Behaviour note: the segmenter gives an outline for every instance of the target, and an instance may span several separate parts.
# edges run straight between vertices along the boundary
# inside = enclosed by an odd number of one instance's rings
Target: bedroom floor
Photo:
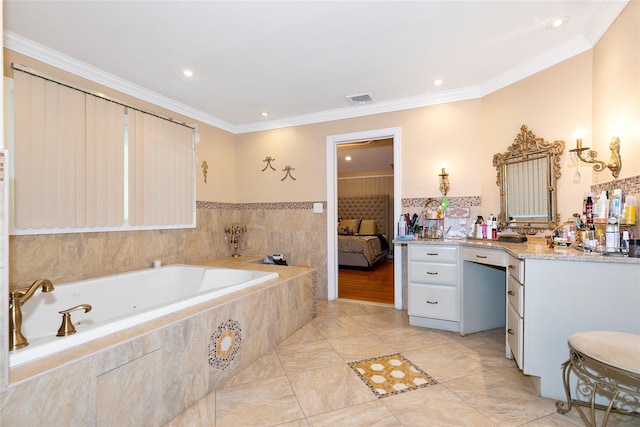
[[[382,259],[368,269],[353,267],[340,267],[338,270],[338,294],[339,298],[387,304],[394,304],[394,298],[393,259]]]
[[[377,305],[340,301],[327,302],[319,301],[318,317],[252,364],[232,377],[226,384],[193,405],[169,423],[168,427],[189,426],[225,427],[230,426],[444,426],[521,426],[534,427],[583,425],[575,410],[565,415],[556,413],[554,400],[538,397],[530,379],[520,372],[513,361],[504,358],[504,329],[499,329],[473,334],[463,337],[456,333],[409,326],[405,311]],[[354,362],[399,354],[437,382],[383,397],[376,395],[349,364]],[[609,422],[609,426],[638,426],[638,418],[615,416]]]

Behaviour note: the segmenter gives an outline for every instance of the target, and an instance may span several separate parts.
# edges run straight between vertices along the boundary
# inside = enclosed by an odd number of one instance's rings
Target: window
[[[195,226],[195,160],[192,128],[36,75],[17,70],[14,75],[13,114],[13,133],[10,150],[12,156],[12,234],[35,234],[136,229],[185,228]]]

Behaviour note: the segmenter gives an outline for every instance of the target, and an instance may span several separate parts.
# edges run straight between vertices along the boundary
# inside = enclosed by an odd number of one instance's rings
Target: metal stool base
[[[558,413],[565,414],[575,407],[586,426],[596,427],[596,410],[604,410],[604,416],[602,426],[606,426],[611,413],[640,417],[640,413],[636,412],[640,409],[640,375],[600,362],[576,350],[569,345],[569,359],[562,365],[563,371],[563,383],[566,395],[566,402],[560,400],[556,401],[556,408]],[[573,371],[577,379],[576,395],[581,395],[584,399],[575,399],[571,398],[570,376]],[[596,395],[609,400],[609,405],[604,405],[596,403]],[[585,412],[582,407],[590,409]]]

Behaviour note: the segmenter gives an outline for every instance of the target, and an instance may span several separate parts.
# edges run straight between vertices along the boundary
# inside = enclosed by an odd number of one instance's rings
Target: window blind
[[[195,162],[193,142],[193,129],[78,89],[24,72],[16,72],[14,76],[14,129],[13,148],[14,162],[13,227],[17,234],[30,233],[89,231],[97,229],[134,229],[186,227],[195,226]]]
[[[130,111],[128,115],[129,155],[129,221],[130,225],[187,224],[192,223],[195,204],[195,193],[193,183],[194,176],[193,135],[191,129],[175,125],[162,119],[137,111]]]

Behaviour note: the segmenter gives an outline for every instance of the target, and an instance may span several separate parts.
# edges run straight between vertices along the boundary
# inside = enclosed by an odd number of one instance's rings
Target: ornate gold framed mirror
[[[500,189],[500,199],[501,209],[499,219],[501,227],[513,230],[521,234],[533,234],[542,229],[553,229],[558,223],[556,180],[561,176],[560,155],[564,152],[565,142],[560,139],[550,143],[538,137],[523,124],[512,145],[508,147],[506,152],[495,154],[493,158],[493,164],[497,170],[497,184]]]

